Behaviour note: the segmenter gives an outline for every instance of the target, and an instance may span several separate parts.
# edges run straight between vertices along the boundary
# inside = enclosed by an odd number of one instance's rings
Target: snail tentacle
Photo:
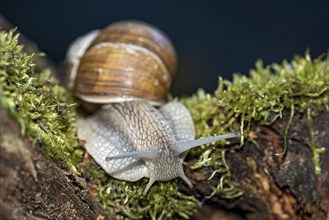
[[[106,161],[108,161],[108,162],[113,159],[130,158],[130,157],[134,158],[143,159],[155,160],[159,152],[155,149],[151,149],[153,150],[147,150],[131,152],[126,152],[118,155],[108,156],[106,157]]]

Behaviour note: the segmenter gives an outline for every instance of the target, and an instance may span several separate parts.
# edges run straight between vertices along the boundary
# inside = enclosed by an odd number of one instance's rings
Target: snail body
[[[193,122],[189,112],[182,104],[175,102],[166,103],[159,108],[152,106],[163,104],[167,92],[174,77],[177,62],[175,52],[168,38],[158,29],[142,22],[130,21],[116,22],[102,31],[91,32],[83,38],[78,39],[70,48],[67,60],[69,68],[69,79],[75,80],[75,84],[69,84],[78,97],[88,102],[97,103],[107,103],[100,110],[93,115],[77,122],[78,132],[78,137],[86,141],[85,146],[88,152],[105,171],[115,178],[130,181],[136,181],[147,176],[150,180],[144,191],[145,195],[155,181],[165,181],[180,177],[192,188],[191,183],[185,175],[183,169],[183,160],[189,149],[204,144],[220,140],[239,136],[238,132],[195,140],[195,134]]]
[[[127,102],[115,103],[105,106],[96,114],[85,120],[79,121],[78,137],[87,140],[85,147],[88,151],[107,173],[116,178],[128,181],[136,181],[144,177],[150,178],[149,183],[145,190],[145,194],[153,183],[158,180],[163,181],[169,180],[180,177],[191,186],[190,182],[186,177],[183,170],[183,158],[176,146],[177,141],[190,140],[194,139],[194,127],[191,119],[189,113],[184,106],[179,103],[171,102],[165,105],[158,110],[145,101],[129,101]]]

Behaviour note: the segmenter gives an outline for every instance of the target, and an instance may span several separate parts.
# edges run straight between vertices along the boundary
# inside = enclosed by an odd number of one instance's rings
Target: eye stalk
[[[159,152],[158,149],[153,149],[151,150],[140,151],[132,152],[128,152],[121,154],[112,156],[108,156],[106,157],[106,161],[108,162],[113,159],[119,159],[133,157],[131,158],[148,159],[154,160]]]
[[[208,137],[195,140],[186,141],[178,142],[177,145],[177,152],[180,154],[188,150],[198,146],[214,142],[221,140],[237,137],[241,136],[239,131],[237,131],[232,133],[221,135]]]

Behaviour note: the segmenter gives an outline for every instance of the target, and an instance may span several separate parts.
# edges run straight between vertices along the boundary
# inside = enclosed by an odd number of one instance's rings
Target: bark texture
[[[208,199],[204,198],[217,186],[220,176],[220,174],[210,181],[207,179],[213,171],[206,168],[194,171],[190,170],[187,171],[189,179],[194,179],[193,183],[194,187],[193,189],[184,188],[187,193],[197,196],[204,201],[205,207],[200,209],[212,210],[210,216],[216,216],[215,208],[221,211],[216,215],[222,214],[224,209],[234,213],[234,215],[225,213],[228,219],[329,219],[329,131],[329,113],[313,111],[311,112],[313,123],[312,132],[309,126],[306,112],[295,114],[288,135],[288,148],[286,154],[282,157],[275,155],[282,151],[284,133],[289,117],[289,112],[285,112],[284,117],[270,126],[265,126],[254,123],[248,136],[253,136],[259,143],[258,147],[249,141],[236,153],[227,153],[226,160],[231,171],[233,179],[238,187],[244,191],[243,197],[231,200],[225,200],[216,195]],[[313,135],[313,140],[318,148],[324,147],[325,151],[320,156],[321,173],[316,175],[314,167],[313,152],[310,146],[312,141],[311,134]],[[192,158],[187,162],[193,164],[194,160]],[[210,217],[211,220],[216,218]]]
[[[0,144],[0,219],[103,219],[103,214],[102,207],[94,198],[83,179],[71,174],[64,169],[60,168],[57,163],[50,158],[45,158],[39,149],[43,146],[33,147],[31,141],[21,136],[19,124],[4,109],[0,108],[0,132],[1,130]]]

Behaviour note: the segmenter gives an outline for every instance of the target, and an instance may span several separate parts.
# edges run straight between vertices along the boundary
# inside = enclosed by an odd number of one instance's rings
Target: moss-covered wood
[[[272,125],[262,125],[257,122],[252,123],[249,135],[258,141],[256,145],[253,141],[246,141],[243,147],[232,152],[227,151],[225,159],[230,175],[229,183],[244,193],[237,198],[227,199],[221,195],[234,189],[224,185],[220,188],[219,183],[222,177],[220,173],[213,175],[213,169],[204,167],[193,170],[187,167],[187,174],[194,186],[193,190],[185,187],[183,192],[197,196],[202,201],[206,209],[210,207],[232,211],[234,216],[238,214],[243,219],[325,219],[328,214],[329,200],[329,141],[329,112],[320,112],[316,109],[311,109],[313,128],[309,127],[307,110],[295,115],[289,130],[287,140],[287,150],[284,156],[278,156],[282,151],[285,131],[290,115],[290,111],[284,111],[282,119],[278,119]],[[323,148],[318,161],[322,171],[317,174],[314,164],[314,155],[311,142]],[[192,157],[187,157],[187,163],[192,166],[197,160]],[[214,189],[218,190],[218,194],[211,194]],[[213,176],[210,181],[209,176]]]
[[[58,192],[63,190],[72,196],[76,217],[87,219],[105,216],[121,219],[174,219],[189,218],[195,214],[195,219],[207,216],[219,216],[223,214],[228,218],[240,219],[297,219],[301,218],[320,219],[328,215],[328,196],[329,191],[328,174],[329,148],[328,143],[329,81],[329,66],[324,56],[312,60],[308,53],[291,61],[264,67],[261,62],[257,62],[255,70],[250,71],[250,77],[235,75],[232,83],[219,78],[219,88],[212,94],[207,94],[200,90],[194,95],[180,100],[189,108],[194,120],[198,137],[238,130],[244,133],[240,141],[230,142],[224,141],[192,150],[186,159],[186,172],[195,187],[191,190],[179,179],[167,182],[156,182],[146,197],[141,194],[148,180],[144,179],[133,183],[116,180],[105,173],[84,150],[83,143],[78,145],[74,125],[77,103],[65,89],[60,87],[49,71],[40,71],[35,68],[35,55],[25,54],[17,43],[18,36],[11,32],[0,31],[0,95],[2,112],[7,111],[18,121],[23,136],[15,135],[16,139],[23,142],[31,140],[25,147],[31,152],[20,158],[9,153],[13,142],[1,141],[1,181],[7,190],[0,193],[1,207],[9,216],[13,214],[7,208],[19,203],[21,208],[17,209],[25,217],[31,212],[41,218],[48,218],[45,214],[49,207],[60,206],[64,216],[67,207],[72,207],[69,197]],[[13,155],[15,162],[28,161],[22,165],[24,181],[32,181],[38,172],[51,180],[35,182],[35,191],[29,191],[28,186],[33,184],[22,185],[17,178],[12,179],[9,174],[16,165],[12,165],[10,159]],[[8,113],[2,113],[1,124],[7,128],[7,136],[14,127],[5,125],[15,123],[2,120]],[[40,158],[47,168],[41,170],[34,167],[39,161],[33,158]],[[91,194],[84,187],[83,181],[88,185]],[[19,187],[21,195],[11,185]],[[104,214],[96,207],[103,206]],[[54,190],[49,190],[54,186],[59,186]],[[96,196],[97,203],[91,195]],[[196,212],[203,213],[201,217]]]

